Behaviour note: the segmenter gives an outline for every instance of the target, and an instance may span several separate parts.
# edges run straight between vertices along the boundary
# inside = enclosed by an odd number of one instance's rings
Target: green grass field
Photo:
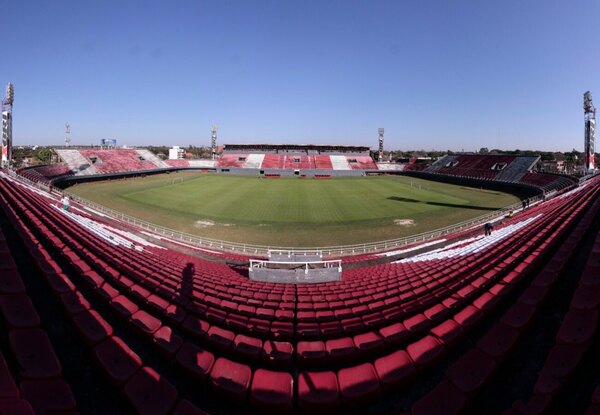
[[[518,198],[506,193],[446,184],[401,176],[339,178],[324,180],[289,178],[271,179],[190,172],[181,172],[133,179],[82,184],[68,188],[68,192],[138,218],[184,232],[221,240],[276,246],[319,246],[342,245],[391,239],[427,231],[463,221],[518,202]]]

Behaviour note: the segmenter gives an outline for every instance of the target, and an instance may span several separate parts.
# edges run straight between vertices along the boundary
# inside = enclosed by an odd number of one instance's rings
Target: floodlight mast
[[[379,128],[378,130],[379,140],[378,159],[379,162],[383,161],[384,141],[384,128]]]
[[[592,102],[592,96],[590,91],[586,91],[584,94],[584,119],[585,127],[584,142],[585,164],[586,171],[589,172],[595,170],[595,114],[596,110]]]
[[[65,146],[68,147],[69,147],[71,142],[70,135],[70,124],[67,122],[65,125]]]
[[[7,84],[5,97],[2,101],[2,143],[1,166],[4,168],[9,168],[12,160],[12,110],[14,99],[14,85],[10,82]]]
[[[216,160],[217,144],[217,126],[213,124],[211,132],[211,152],[212,160]]]

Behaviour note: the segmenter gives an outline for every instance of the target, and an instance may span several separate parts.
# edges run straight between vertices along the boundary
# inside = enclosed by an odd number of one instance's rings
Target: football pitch
[[[343,245],[392,239],[433,230],[479,216],[518,202],[517,196],[501,192],[435,182],[403,176],[334,178],[325,180],[290,178],[269,179],[256,177],[180,172],[122,180],[79,184],[67,189],[73,194],[143,220],[176,230],[200,236],[228,241],[275,246],[301,247]]]

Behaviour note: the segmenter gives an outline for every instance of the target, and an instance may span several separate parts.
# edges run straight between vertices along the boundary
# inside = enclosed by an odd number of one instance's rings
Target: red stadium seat
[[[378,377],[373,365],[366,363],[354,367],[342,369],[338,372],[338,382],[342,399],[347,405],[357,405],[364,404],[378,397],[381,393],[379,381]]]
[[[88,343],[93,345],[98,343],[113,334],[113,328],[94,310],[88,310],[74,317],[73,321],[81,334]]]
[[[325,346],[327,353],[327,359],[332,362],[345,362],[349,361],[356,356],[356,348],[354,343],[352,339],[348,337],[343,338],[330,340],[325,342]]]
[[[384,389],[393,389],[402,386],[416,376],[417,370],[408,353],[403,350],[399,350],[386,356],[381,357],[374,361],[374,366],[378,376]]]
[[[67,292],[60,295],[63,306],[65,310],[69,315],[74,316],[82,312],[90,309],[90,305],[88,301],[78,292]]]
[[[290,374],[282,372],[275,372],[263,369],[257,369],[254,373],[252,383],[250,390],[250,400],[258,409],[266,411],[288,412],[292,410],[293,406],[293,379]]]
[[[458,389],[466,395],[472,395],[481,387],[490,376],[496,366],[495,362],[491,357],[477,349],[470,349],[468,352],[461,356],[461,358],[450,367],[447,372],[447,376]]]
[[[444,347],[440,341],[434,336],[429,335],[407,346],[407,351],[412,360],[416,363],[417,366],[428,366],[439,360],[444,353]]]
[[[301,372],[298,376],[298,404],[301,409],[312,412],[326,412],[333,411],[340,405],[340,396],[337,378],[334,372],[329,371],[325,372]]]
[[[238,334],[233,341],[233,348],[236,353],[242,357],[252,360],[257,360],[260,358],[263,342],[259,339],[242,334]]]
[[[130,349],[119,337],[112,336],[97,345],[94,349],[94,354],[111,379],[118,384],[122,384],[137,372],[142,366],[142,361],[139,356]]]
[[[0,312],[6,325],[9,329],[16,328],[29,328],[38,327],[40,324],[40,319],[29,297],[25,294],[17,294],[13,295],[0,295]]]
[[[176,355],[176,362],[187,371],[202,380],[205,380],[208,376],[213,366],[215,359],[213,354],[191,343],[185,342]]]
[[[157,318],[142,310],[139,310],[131,316],[131,321],[134,327],[138,329],[142,333],[147,335],[151,335],[157,331],[161,326],[161,321]]]
[[[64,381],[60,379],[52,380],[30,380],[21,382],[20,388],[21,390],[21,397],[30,403],[36,414],[59,413],[67,413],[76,409],[76,401],[68,384]]]
[[[19,368],[20,375],[26,379],[49,379],[59,377],[62,371],[61,365],[56,356],[46,332],[40,329],[18,329],[9,331],[9,341],[11,349],[16,358]]]
[[[478,341],[477,346],[478,348],[493,358],[499,360],[503,360],[513,347],[520,333],[515,329],[501,323],[497,323]]]
[[[263,345],[262,356],[262,360],[268,363],[276,366],[285,367],[290,366],[292,363],[293,348],[292,344],[288,342],[283,342],[270,340],[266,340]]]
[[[559,331],[557,335],[557,342],[570,345],[578,345],[582,346],[590,344],[598,326],[598,310],[570,310],[565,316],[563,320]]]
[[[183,343],[182,338],[177,335],[173,333],[172,329],[168,326],[161,326],[153,335],[153,341],[166,355],[171,356],[175,354],[179,349]]]
[[[250,383],[252,372],[249,366],[234,362],[226,358],[220,357],[215,362],[210,373],[210,382],[215,389],[220,392],[237,400],[241,401],[245,400]]]
[[[140,370],[126,384],[124,388],[124,393],[136,409],[138,413],[169,414],[177,400],[177,391],[172,385],[155,371],[149,367],[145,367]]]
[[[327,353],[325,343],[321,341],[299,341],[296,346],[297,352],[297,359],[300,364],[317,365],[324,364],[326,359]]]

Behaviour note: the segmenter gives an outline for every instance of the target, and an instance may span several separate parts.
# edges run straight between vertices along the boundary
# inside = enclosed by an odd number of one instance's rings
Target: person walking
[[[70,198],[68,195],[64,195],[61,201],[62,201],[63,206],[64,210],[69,211],[70,205]]]
[[[488,236],[492,234],[493,226],[492,224],[488,222],[484,225],[485,235],[486,236]]]

